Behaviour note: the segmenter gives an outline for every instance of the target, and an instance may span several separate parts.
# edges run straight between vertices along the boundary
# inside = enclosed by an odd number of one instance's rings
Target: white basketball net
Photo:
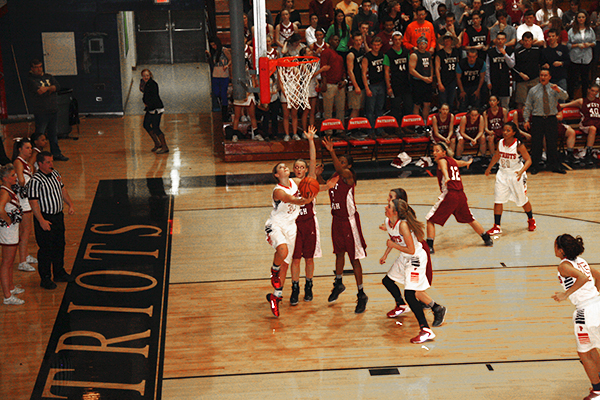
[[[287,100],[287,108],[303,109],[310,109],[309,96],[309,90],[314,73],[318,70],[319,62],[305,62],[295,66],[277,66],[281,85],[282,84],[285,96]],[[302,56],[297,59],[302,61]]]

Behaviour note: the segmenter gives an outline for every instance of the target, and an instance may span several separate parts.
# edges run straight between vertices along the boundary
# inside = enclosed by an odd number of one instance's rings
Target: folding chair
[[[353,156],[353,158],[367,158],[368,160],[372,160],[376,149],[376,141],[369,138],[363,139],[348,139],[349,147],[349,154]],[[350,119],[348,123],[348,132],[357,129],[363,129],[370,130],[371,126],[368,120],[362,117],[356,117]]]
[[[417,151],[415,148],[424,147],[425,153],[425,157],[428,154],[431,146],[431,139],[429,135],[417,137],[413,136],[403,136],[404,146],[405,152],[408,144],[411,147],[410,152]],[[408,128],[413,128],[426,125],[423,119],[420,115],[407,115],[403,117],[401,125],[404,131]]]
[[[335,119],[327,119],[322,121],[320,129],[321,133],[328,130],[344,130],[343,123],[339,119]],[[348,150],[348,142],[345,140],[332,138],[333,147],[335,151],[338,156],[345,154]],[[331,158],[328,152],[322,144],[321,146],[321,159],[323,160]]]
[[[379,138],[375,139],[377,145],[375,157],[377,160],[381,157],[389,156],[392,158],[396,157],[397,154],[401,152],[404,143],[403,139],[396,137],[389,137],[387,138]],[[377,118],[375,128],[398,128],[398,124],[396,119],[392,116],[382,116]]]

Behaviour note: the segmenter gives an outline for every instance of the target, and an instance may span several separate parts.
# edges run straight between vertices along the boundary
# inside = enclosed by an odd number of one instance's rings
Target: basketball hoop
[[[292,56],[272,60],[267,57],[260,58],[259,63],[260,97],[261,104],[267,104],[271,102],[270,83],[270,76],[277,71],[279,79],[287,101],[287,108],[298,108],[310,109],[309,98],[309,91],[311,79],[318,68],[318,64],[319,58],[312,56]]]

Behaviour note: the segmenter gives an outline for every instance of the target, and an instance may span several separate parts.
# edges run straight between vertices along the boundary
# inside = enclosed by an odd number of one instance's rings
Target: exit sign
[[[154,3],[157,4],[170,4],[170,0],[154,0]]]

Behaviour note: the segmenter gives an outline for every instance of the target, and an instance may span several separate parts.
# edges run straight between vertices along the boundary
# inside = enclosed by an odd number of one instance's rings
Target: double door
[[[147,10],[136,12],[137,31],[136,35],[138,64],[167,64],[200,62],[205,61],[206,42],[204,25],[204,14],[203,10],[170,11]]]

